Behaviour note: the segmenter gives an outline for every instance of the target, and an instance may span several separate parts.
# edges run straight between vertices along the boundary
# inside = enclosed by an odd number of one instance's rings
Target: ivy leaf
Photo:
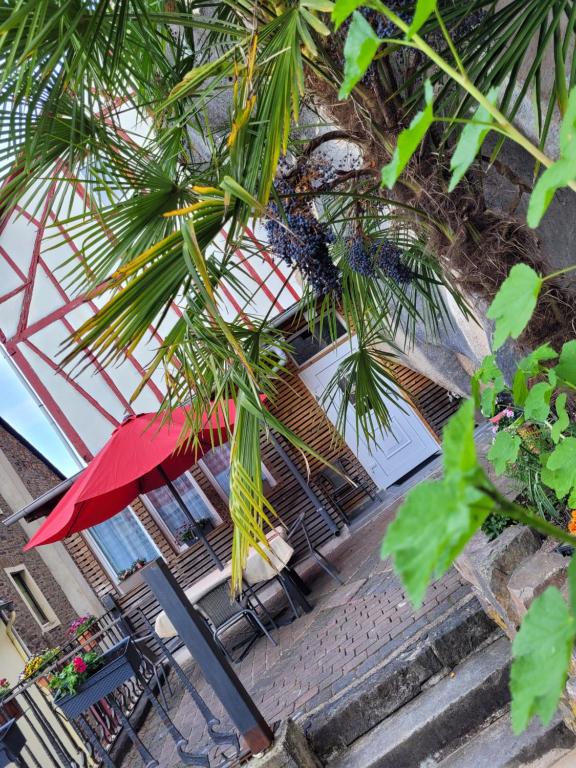
[[[557,397],[555,404],[555,408],[557,416],[557,419],[552,426],[551,431],[551,436],[554,443],[558,443],[562,434],[567,428],[569,426],[570,420],[566,409],[567,395],[564,392]]]
[[[560,359],[558,364],[554,369],[559,378],[570,384],[576,386],[576,340],[571,340],[563,345],[560,355]]]
[[[498,393],[501,392],[505,386],[503,374],[496,361],[495,354],[485,356],[480,367],[474,375],[482,383],[488,383],[493,382]]]
[[[497,433],[493,443],[487,455],[494,468],[497,475],[502,475],[506,470],[508,464],[516,461],[520,447],[522,442],[520,437],[504,430]]]
[[[496,362],[495,355],[489,355],[484,358],[480,367],[475,373],[471,381],[471,387],[475,402],[479,405],[484,416],[489,417],[493,416],[496,400],[496,395],[505,388],[504,378],[502,373]],[[492,384],[492,386],[486,386],[480,395],[480,383],[485,384]]]
[[[492,502],[470,486],[444,479],[439,481],[423,482],[410,491],[389,528],[382,545],[382,558],[391,555],[394,559],[394,566],[414,607],[421,604],[430,581],[446,572],[468,541],[481,526],[491,509]]]
[[[550,401],[552,392],[552,388],[548,382],[540,382],[530,389],[524,405],[524,414],[526,419],[542,422],[547,420],[550,410]]]
[[[576,179],[576,87],[571,90],[560,131],[560,158],[541,175],[532,192],[529,202],[527,214],[527,222],[530,227],[537,227],[550,204],[556,191],[560,188],[566,186]]]
[[[571,493],[569,504],[576,506],[576,494],[574,490],[576,486],[576,438],[572,437],[567,437],[559,443],[548,457],[545,465],[542,470],[541,476],[544,483],[554,490],[558,499],[564,498],[567,494]]]
[[[493,349],[498,350],[509,336],[515,339],[522,333],[529,321],[536,305],[543,281],[532,268],[522,263],[514,266],[498,291],[487,312],[487,317],[494,320],[496,324],[493,342]]]
[[[336,30],[338,29],[343,22],[356,10],[361,6],[365,4],[364,0],[337,0],[332,10],[331,16]]]
[[[486,418],[490,418],[494,416],[497,392],[493,386],[487,386],[482,392],[480,400],[480,408],[482,413]]]
[[[339,92],[340,100],[348,97],[353,88],[363,76],[370,65],[380,45],[381,41],[370,24],[359,11],[354,11],[352,21],[349,28],[344,48],[345,65],[344,70],[344,79]]]
[[[529,377],[536,375],[541,369],[540,363],[546,361],[554,359],[558,357],[557,352],[548,344],[544,344],[535,349],[528,355],[519,361],[518,366]]]
[[[451,160],[450,167],[453,171],[448,190],[449,192],[453,191],[475,159],[491,127],[484,124],[493,122],[493,118],[485,107],[480,105],[474,115],[471,122],[465,125]],[[496,103],[499,87],[492,87],[485,96],[491,104]]]
[[[443,448],[445,472],[443,480],[422,483],[409,492],[395,519],[390,525],[382,546],[382,556],[393,556],[395,569],[401,578],[407,593],[414,605],[420,605],[428,585],[433,577],[442,575],[451,565],[454,559],[463,549],[467,542],[483,523],[493,506],[493,502],[472,486],[474,482],[486,476],[477,465],[474,437],[474,402],[468,399],[450,420],[444,431]]]
[[[554,715],[566,682],[571,653],[575,638],[575,623],[558,588],[550,587],[532,602],[512,646],[513,658],[510,681],[512,700],[511,714],[513,730],[517,734],[524,730],[533,716],[538,714],[543,724],[548,724]]]
[[[425,23],[431,14],[435,11],[437,4],[437,0],[418,0],[411,25],[406,35],[406,40],[410,40],[420,29]]]
[[[443,453],[444,477],[448,479],[467,473],[476,468],[477,464],[477,456],[474,438],[474,402],[469,399],[464,402],[449,420],[444,428],[442,445]]]
[[[541,362],[554,359],[558,356],[554,349],[548,344],[544,344],[519,361],[513,382],[512,391],[515,403],[520,406],[524,405],[528,392],[528,379],[534,376],[542,370]]]
[[[415,116],[408,127],[399,134],[396,147],[391,162],[382,168],[382,183],[392,190],[395,183],[424,137],[434,119],[433,108],[433,89],[431,83],[428,79],[424,85],[426,107]]]

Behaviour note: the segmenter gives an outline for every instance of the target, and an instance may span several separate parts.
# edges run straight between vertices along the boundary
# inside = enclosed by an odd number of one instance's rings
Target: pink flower
[[[72,662],[74,667],[75,672],[79,674],[86,672],[87,666],[84,660],[80,657],[75,657]]]
[[[514,415],[514,411],[509,408],[507,408],[502,411],[493,417],[489,419],[489,422],[493,424],[498,424],[502,418],[512,418]]]
[[[493,426],[491,429],[492,433],[495,434],[498,432],[498,428],[497,426]]]

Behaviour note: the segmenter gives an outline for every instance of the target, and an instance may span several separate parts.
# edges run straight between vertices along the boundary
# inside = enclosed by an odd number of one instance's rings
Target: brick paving
[[[301,718],[323,703],[335,697],[344,689],[387,659],[407,643],[415,641],[427,628],[469,595],[469,590],[453,569],[430,588],[422,607],[415,612],[407,600],[389,561],[380,561],[379,546],[396,504],[373,514],[328,556],[338,568],[345,583],[341,586],[317,569],[303,574],[313,591],[310,597],[314,610],[272,633],[279,644],[276,648],[264,638],[258,640],[243,661],[234,666],[237,673],[270,725],[287,717]],[[190,749],[206,750],[210,742],[205,724],[191,698],[179,687],[172,673],[171,680],[174,690],[170,714],[179,730],[189,739]],[[159,761],[162,768],[180,768],[181,763],[172,742],[163,730],[157,718],[150,714],[139,733]],[[214,713],[222,722],[218,729],[225,730],[231,724],[221,706],[189,657],[184,667]],[[142,763],[132,749],[122,763],[122,768],[135,768]],[[217,763],[216,748],[210,752]]]

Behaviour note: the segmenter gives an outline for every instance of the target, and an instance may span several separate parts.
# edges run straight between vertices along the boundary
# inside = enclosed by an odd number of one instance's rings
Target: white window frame
[[[82,532],[86,538],[93,552],[108,576],[115,585],[123,583],[119,578],[114,567],[108,559],[101,548],[96,538],[88,528]],[[163,556],[158,546],[142,522],[138,517],[131,505],[129,505],[124,509],[128,509],[135,518],[156,551],[159,558]]]
[[[228,505],[229,503],[229,497],[206,464],[203,458],[200,458],[197,463],[223,501]],[[271,488],[276,488],[278,481],[273,475],[264,462],[261,462],[263,476]]]
[[[151,499],[146,494],[142,494],[140,498],[147,509],[175,551],[179,554],[187,550],[190,546],[190,544],[179,542],[166,523],[162,518],[161,514]],[[214,528],[219,527],[224,522],[217,510],[206,495],[199,484],[189,470],[183,473],[189,479],[202,500],[206,505],[214,517]]]
[[[302,363],[298,363],[289,350],[287,353],[290,359],[297,369],[301,370],[318,361],[321,357],[350,339],[350,334],[343,316],[338,312],[336,312],[336,319],[344,329],[344,333],[339,336],[332,342]],[[290,336],[287,340],[288,345],[294,339],[302,335],[309,326],[310,320],[306,312],[306,324],[299,330]]]
[[[4,569],[16,591],[43,632],[47,632],[62,624],[60,620],[27,568],[25,564],[19,564],[19,565],[7,567]],[[42,611],[48,620],[48,622],[42,622],[41,617],[37,615],[34,605],[30,603],[27,597],[14,577],[15,573],[22,574],[27,588]]]

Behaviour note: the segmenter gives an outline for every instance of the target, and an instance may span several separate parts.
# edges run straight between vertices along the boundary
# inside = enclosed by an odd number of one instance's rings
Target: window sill
[[[125,595],[140,585],[144,583],[144,580],[141,571],[137,571],[125,579],[119,582],[115,585],[117,590],[121,595]]]

